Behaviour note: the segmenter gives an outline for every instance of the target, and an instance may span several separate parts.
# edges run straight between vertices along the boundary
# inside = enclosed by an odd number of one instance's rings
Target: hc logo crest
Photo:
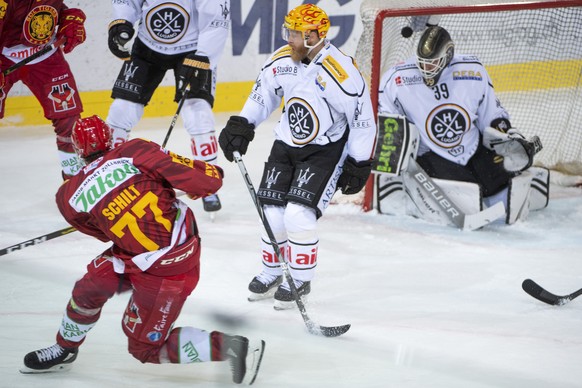
[[[443,148],[454,148],[460,144],[463,136],[470,128],[471,119],[467,111],[461,106],[454,104],[445,104],[435,108],[427,118],[427,134],[434,143]]]
[[[67,83],[57,85],[53,85],[51,91],[47,97],[53,102],[53,108],[55,112],[60,112],[73,109],[76,107],[74,96],[75,92]]]
[[[299,98],[291,98],[287,104],[287,115],[291,134],[293,138],[293,143],[302,145],[306,144],[313,140],[318,135],[319,127],[319,120],[314,110],[307,101]]]
[[[153,39],[164,44],[170,44],[178,41],[185,35],[189,21],[189,15],[187,11],[177,4],[167,3],[153,8],[146,16],[146,23],[147,29]]]

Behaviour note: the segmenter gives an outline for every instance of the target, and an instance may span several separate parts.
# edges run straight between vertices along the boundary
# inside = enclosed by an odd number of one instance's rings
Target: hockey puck
[[[404,26],[401,31],[401,35],[405,38],[407,38],[411,37],[413,33],[413,29],[409,26]]]

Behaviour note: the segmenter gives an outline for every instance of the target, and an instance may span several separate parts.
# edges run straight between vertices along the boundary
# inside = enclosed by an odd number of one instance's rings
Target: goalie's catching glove
[[[130,60],[130,50],[124,47],[130,41],[134,34],[134,27],[129,21],[121,19],[113,20],[109,25],[108,45],[111,52],[117,57],[123,60]]]
[[[196,93],[204,87],[211,74],[209,58],[205,56],[201,56],[190,52],[184,59],[182,63],[177,70],[178,88],[179,93],[176,97],[176,101],[181,99],[181,92],[185,90],[186,86],[190,84],[190,91]]]
[[[86,37],[86,33],[84,25],[86,18],[86,16],[82,10],[74,8],[70,8],[61,12],[59,16],[61,21],[60,22],[57,34],[57,40],[64,36],[66,40],[63,47],[63,52],[66,54],[71,52],[74,48],[85,41]]]
[[[527,141],[516,129],[512,128],[505,133],[493,128],[487,127],[483,134],[483,142],[484,146],[493,151],[504,158],[504,168],[510,172],[518,172],[526,170],[532,165],[535,154],[543,148],[541,141],[537,135]]]
[[[231,116],[219,136],[219,144],[227,160],[231,162],[234,160],[233,152],[238,151],[242,156],[246,153],[249,144],[254,138],[255,133],[254,130],[254,124],[250,124],[245,117],[237,116]]]
[[[357,193],[364,187],[371,172],[372,164],[372,160],[367,160],[358,162],[350,156],[348,156],[345,161],[343,167],[343,171],[338,180],[338,187],[342,189],[342,193],[348,195]]]

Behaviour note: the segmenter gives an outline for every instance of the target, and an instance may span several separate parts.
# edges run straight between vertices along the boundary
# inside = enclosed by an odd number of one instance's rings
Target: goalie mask
[[[330,27],[330,21],[325,11],[313,4],[303,4],[291,10],[285,17],[282,27],[282,39],[288,42],[291,31],[296,31],[300,32],[303,38],[304,46],[311,49],[322,43],[328,32]],[[316,31],[320,40],[314,45],[308,45],[309,35],[311,31]]]
[[[449,64],[453,57],[454,53],[454,44],[449,34],[444,28],[437,26],[430,26],[424,32],[420,38],[417,49],[416,58],[417,56],[417,65],[427,85],[431,86],[437,83],[440,76],[445,67]]]
[[[112,148],[112,130],[97,114],[89,117],[78,119],[75,124],[72,132],[71,139],[74,150],[80,158],[91,161],[105,152]]]

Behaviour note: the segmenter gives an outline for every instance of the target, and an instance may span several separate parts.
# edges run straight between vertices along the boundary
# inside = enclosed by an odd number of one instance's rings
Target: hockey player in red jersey
[[[199,279],[200,240],[194,214],[176,195],[174,189],[182,190],[192,198],[200,198],[215,193],[222,185],[222,169],[211,164],[186,158],[161,148],[157,144],[141,139],[134,139],[112,149],[112,129],[96,115],[76,121],[72,135],[73,146],[86,165],[77,175],[64,182],[55,196],[58,208],[69,223],[80,231],[104,242],[112,241],[112,246],[99,255],[88,265],[86,274],[75,284],[54,345],[26,354],[22,373],[40,373],[70,369],[87,334],[97,323],[103,306],[115,293],[131,291],[131,296],[122,319],[122,328],[128,339],[128,351],[142,363],[186,363],[212,361],[230,361],[235,383],[252,383],[256,377],[264,349],[264,341],[250,343],[246,337],[229,335],[216,331],[209,332],[192,327],[173,327],[187,298],[196,287]]]
[[[0,0],[0,68],[3,72],[17,63],[60,39],[65,38],[62,48],[56,48],[5,76],[0,76],[0,119],[5,115],[5,103],[8,93],[16,82],[21,81],[30,89],[43,108],[44,116],[52,122],[56,136],[57,148],[63,174],[65,177],[72,176],[81,168],[81,162],[73,150],[70,139],[72,127],[83,110],[75,80],[63,53],[68,54],[77,46],[86,40],[84,24],[86,17],[82,10],[68,7],[60,0]]]

